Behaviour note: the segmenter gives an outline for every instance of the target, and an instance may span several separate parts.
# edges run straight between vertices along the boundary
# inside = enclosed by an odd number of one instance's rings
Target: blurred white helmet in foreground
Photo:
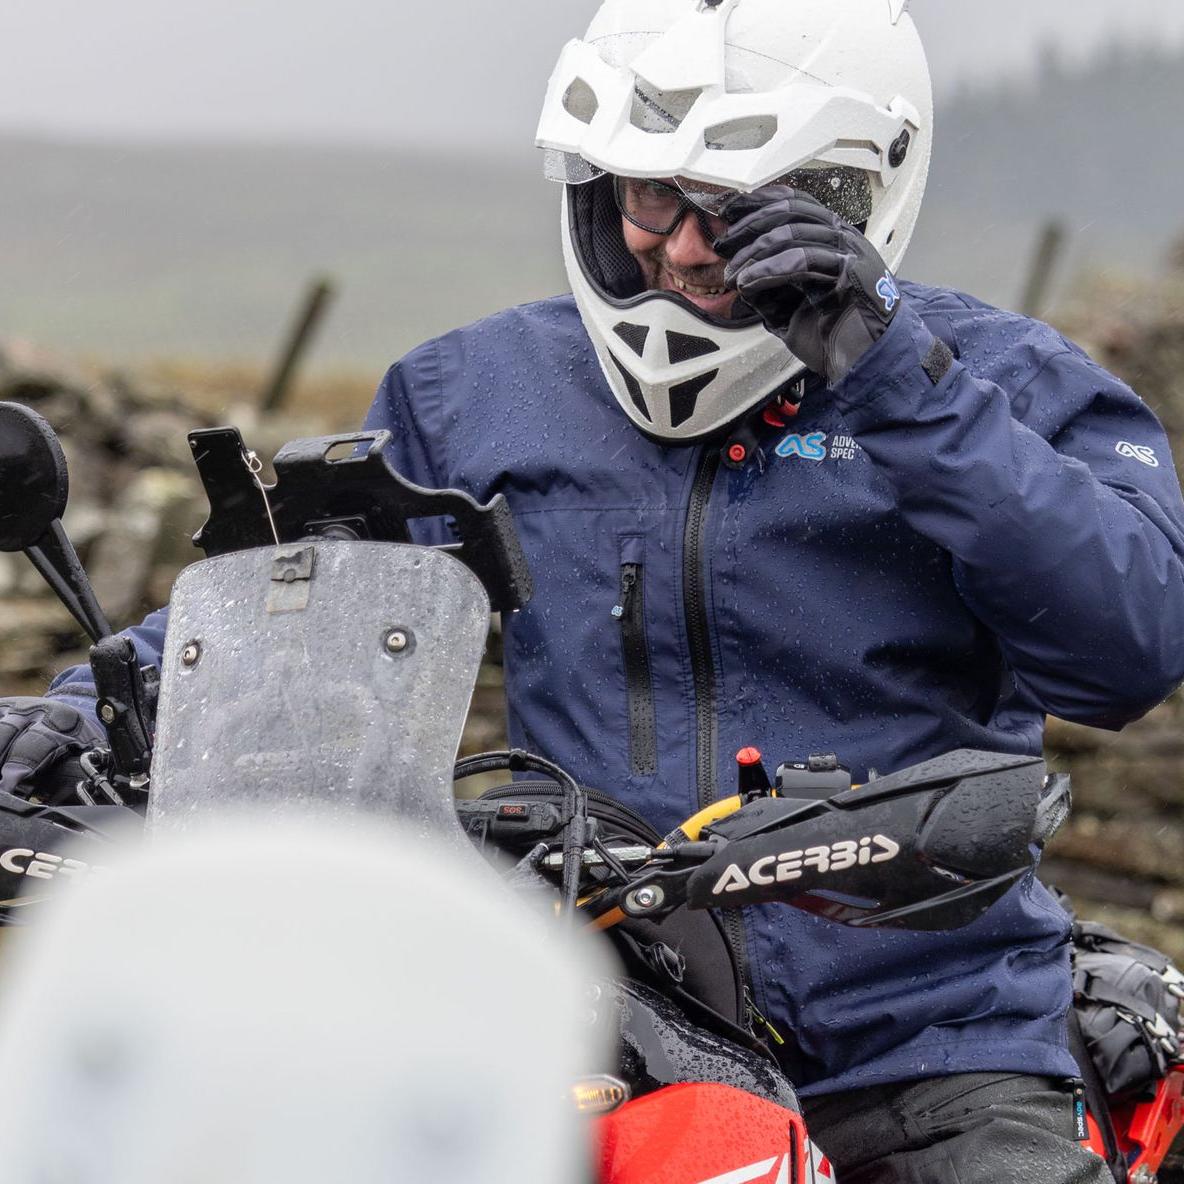
[[[582,1178],[580,1131],[570,1099],[572,1083],[595,1057],[577,1015],[589,980],[605,972],[594,956],[528,910],[480,868],[407,833],[375,836],[323,826],[286,830],[237,830],[162,841],[67,894],[15,968],[8,959],[0,1027],[0,1071],[17,1083],[0,1115],[0,1159],[6,1184],[210,1184],[309,1184],[348,1179],[353,1184],[388,1184],[393,1180],[512,1184]]]
[[[551,78],[535,142],[546,151],[547,176],[566,183],[562,240],[570,284],[611,388],[626,413],[641,430],[662,440],[691,441],[720,428],[780,390],[804,369],[743,305],[726,320],[706,313],[673,291],[645,291],[621,234],[611,177],[675,178],[694,201],[721,189],[750,191],[787,177],[860,228],[895,271],[917,221],[931,154],[932,96],[927,62],[905,0],[606,0],[583,38],[567,43]]]

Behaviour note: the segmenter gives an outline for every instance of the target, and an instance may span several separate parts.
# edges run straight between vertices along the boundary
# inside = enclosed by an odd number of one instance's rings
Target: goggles
[[[647,232],[663,235],[673,234],[688,212],[695,213],[704,236],[710,243],[728,228],[721,211],[740,190],[679,178],[671,181],[615,176],[612,184],[618,209],[627,220]],[[797,169],[770,183],[789,186],[812,197],[845,221],[862,230],[869,221],[872,211],[872,189],[870,177],[865,171],[842,166]]]
[[[697,197],[708,197],[704,195],[693,196],[676,184],[650,179],[615,176],[612,181],[618,211],[632,224],[649,233],[665,236],[673,234],[688,213],[695,214],[705,241],[712,242],[726,231],[727,223],[717,212],[713,213]],[[727,195],[717,205],[722,208],[723,203],[735,191],[721,191]]]

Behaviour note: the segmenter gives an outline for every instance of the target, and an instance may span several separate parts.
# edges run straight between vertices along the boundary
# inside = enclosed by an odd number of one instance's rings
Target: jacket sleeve
[[[412,482],[431,489],[448,488],[445,459],[442,455],[445,435],[440,422],[437,346],[430,341],[390,368],[380,384],[364,424],[366,430],[388,430],[392,436],[385,453],[395,470]],[[438,519],[411,521],[409,529],[414,541],[426,545],[439,545],[454,542],[445,522]]]
[[[1127,387],[1060,339],[1040,350],[1013,341],[1010,389],[976,376],[939,346],[907,301],[891,327],[833,393],[850,431],[893,488],[900,512],[912,527],[951,552],[955,582],[968,608],[995,634],[1019,695],[1049,714],[1096,726],[1118,728],[1162,701],[1184,678],[1184,505],[1165,433],[1153,413]]]

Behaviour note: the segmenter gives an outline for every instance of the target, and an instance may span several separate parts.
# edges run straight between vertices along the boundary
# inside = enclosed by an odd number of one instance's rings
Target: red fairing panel
[[[1128,1160],[1128,1172],[1133,1176],[1142,1168],[1151,1173],[1157,1172],[1173,1143],[1184,1127],[1184,1066],[1177,1065],[1158,1084],[1154,1096],[1150,1099],[1118,1106],[1111,1114],[1119,1145]],[[1089,1121],[1090,1138],[1085,1143],[1100,1156],[1105,1157],[1104,1142],[1099,1129],[1091,1114]]]
[[[597,1121],[601,1184],[809,1184],[815,1177],[804,1121],[799,1114],[727,1085],[691,1083],[671,1086],[636,1100]]]

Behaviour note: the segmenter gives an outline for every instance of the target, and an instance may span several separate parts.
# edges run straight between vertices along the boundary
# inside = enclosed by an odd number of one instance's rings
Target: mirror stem
[[[54,519],[36,543],[24,550],[27,556],[92,640],[96,642],[112,634],[112,630],[96,599],[88,578],[60,520]]]

